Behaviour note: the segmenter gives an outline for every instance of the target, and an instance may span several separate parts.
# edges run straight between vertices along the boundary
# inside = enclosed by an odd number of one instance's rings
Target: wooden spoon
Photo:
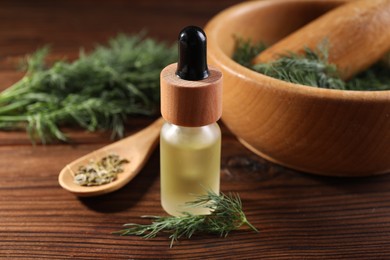
[[[161,127],[164,122],[163,118],[160,118],[146,128],[139,132],[126,138],[99,149],[88,154],[70,163],[63,168],[59,175],[59,183],[62,187],[78,196],[82,196],[84,197],[102,195],[119,189],[125,185],[135,177],[141,170],[149,157],[158,143],[158,139]],[[97,161],[110,154],[116,154],[121,158],[125,158],[130,161],[128,164],[124,164],[124,172],[119,174],[116,180],[110,183],[99,186],[93,186],[89,187],[85,186],[81,186],[73,182],[74,174],[80,166],[88,164],[91,159]]]
[[[390,50],[390,0],[357,0],[343,5],[330,11],[293,33],[266,49],[253,59],[254,64],[271,61],[288,52],[302,53],[305,46],[314,49],[326,38],[329,43],[329,62],[337,65],[341,78],[345,80],[366,69],[381,58],[386,52]]]

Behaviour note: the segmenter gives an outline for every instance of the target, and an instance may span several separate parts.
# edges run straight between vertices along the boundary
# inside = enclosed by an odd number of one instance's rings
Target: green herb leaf
[[[233,54],[233,60],[246,67],[250,67],[252,64],[252,60],[257,54],[262,52],[263,51],[268,47],[262,42],[255,44],[249,39],[246,40],[237,36],[234,36],[235,40],[235,50],[236,50]]]
[[[236,37],[236,48],[232,58],[242,65],[265,75],[278,79],[293,83],[322,88],[348,90],[390,90],[390,72],[389,61],[390,53],[379,62],[367,70],[359,74],[349,81],[345,82],[339,77],[336,65],[328,63],[328,45],[327,41],[322,42],[315,50],[305,48],[304,53],[300,55],[293,53],[288,53],[280,56],[280,58],[272,62],[253,65],[252,61],[255,56],[266,48],[263,43],[254,44],[249,40],[244,40]]]
[[[202,233],[207,233],[216,234],[225,237],[232,231],[238,229],[243,225],[249,226],[254,232],[259,232],[247,219],[242,209],[242,203],[238,194],[232,194],[226,195],[222,193],[219,195],[212,191],[208,190],[206,195],[197,196],[195,200],[187,203],[189,207],[201,207],[210,209],[211,213],[207,215],[194,215],[187,212],[182,213],[183,216],[176,217],[170,216],[142,216],[145,218],[149,218],[154,221],[150,224],[143,225],[133,223],[125,224],[126,228],[120,231],[113,233],[121,235],[132,235],[141,236],[146,239],[153,238],[160,233],[168,233],[171,240],[170,247],[172,247],[174,242],[183,237],[190,238],[195,234]]]
[[[64,125],[81,126],[89,131],[104,130],[112,130],[112,137],[122,137],[124,133],[124,123],[129,115],[155,115],[159,110],[159,73],[168,64],[176,60],[176,49],[157,42],[153,39],[145,38],[141,35],[128,36],[120,35],[110,40],[108,46],[98,46],[94,51],[87,55],[81,51],[79,59],[72,62],[57,61],[50,68],[44,61],[49,49],[44,48],[29,56],[27,60],[27,75],[13,86],[0,93],[0,129],[4,130],[17,129],[26,129],[33,141],[37,139],[44,143],[57,139],[66,142],[67,138],[59,128]]]

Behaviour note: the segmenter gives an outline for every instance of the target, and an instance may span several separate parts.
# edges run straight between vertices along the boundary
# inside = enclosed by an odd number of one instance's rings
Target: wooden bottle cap
[[[215,122],[222,116],[222,73],[214,67],[209,67],[209,76],[205,79],[197,81],[192,81],[180,79],[175,73],[177,68],[177,62],[164,68],[160,74],[161,94],[161,112],[164,119],[169,122],[176,125],[190,127],[197,127],[207,125]]]

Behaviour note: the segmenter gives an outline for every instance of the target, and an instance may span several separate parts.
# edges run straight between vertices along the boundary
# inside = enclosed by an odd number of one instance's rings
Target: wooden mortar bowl
[[[265,0],[245,2],[227,9],[216,16],[208,23],[205,29],[208,37],[208,55],[209,63],[218,67],[222,70],[224,78],[223,97],[223,122],[239,139],[249,149],[262,157],[282,165],[307,172],[333,176],[365,176],[390,172],[390,91],[351,91],[322,89],[284,82],[250,70],[233,61],[231,57],[234,50],[235,35],[246,39],[250,38],[255,42],[262,41],[268,44],[272,44],[323,13],[345,2],[340,0]]]

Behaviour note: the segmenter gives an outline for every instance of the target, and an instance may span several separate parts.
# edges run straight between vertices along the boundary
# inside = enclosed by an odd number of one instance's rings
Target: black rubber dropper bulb
[[[180,79],[186,80],[195,81],[204,79],[208,77],[209,73],[207,63],[207,42],[206,35],[202,29],[196,26],[189,26],[180,31],[178,39],[179,59],[176,74]]]

